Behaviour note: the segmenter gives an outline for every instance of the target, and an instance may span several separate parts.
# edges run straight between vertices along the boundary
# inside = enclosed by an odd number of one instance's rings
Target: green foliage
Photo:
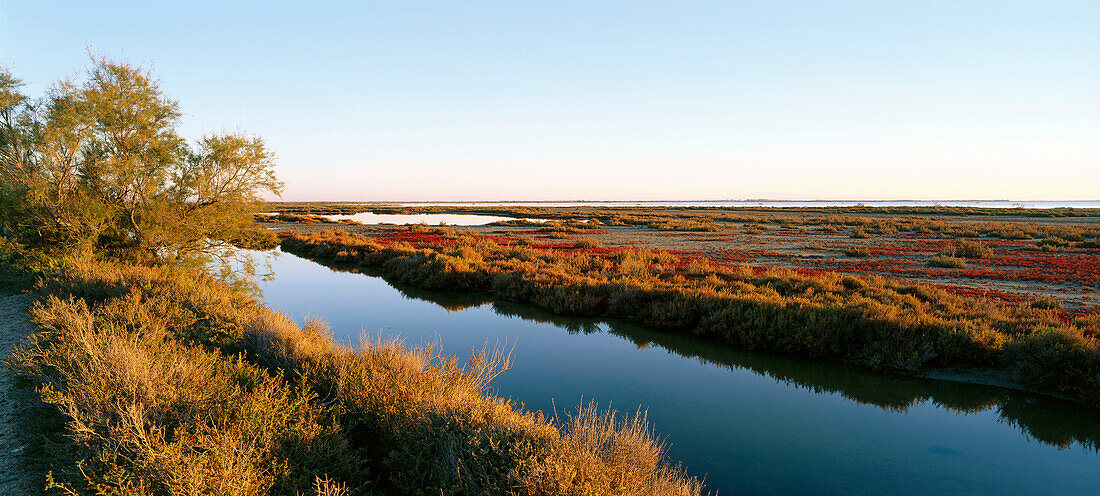
[[[23,250],[19,244],[3,236],[0,236],[0,265],[10,265],[15,263],[20,257]]]
[[[95,57],[83,83],[60,81],[42,99],[32,100],[19,93],[20,82],[4,70],[0,77],[0,227],[22,243],[65,253],[99,253],[142,262],[186,259],[205,253],[224,240],[233,238],[251,227],[250,212],[256,208],[264,191],[278,192],[282,187],[273,174],[274,158],[261,139],[238,133],[206,136],[192,148],[177,133],[181,114],[178,102],[164,96],[149,72],[121,63]]]
[[[241,248],[253,250],[271,250],[279,246],[280,240],[277,234],[269,230],[256,228],[241,231],[236,233],[234,237],[228,240],[233,245]]]

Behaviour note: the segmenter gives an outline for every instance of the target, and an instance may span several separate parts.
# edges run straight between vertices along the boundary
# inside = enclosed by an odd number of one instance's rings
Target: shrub
[[[687,231],[710,232],[720,231],[723,229],[710,219],[695,220],[693,219],[673,219],[647,223],[647,227],[652,229],[676,231]]]
[[[1070,245],[1070,242],[1060,237],[1049,237],[1041,240],[1037,243],[1040,246],[1050,246],[1060,248],[1064,248]]]
[[[1073,244],[1062,237],[1052,236],[1040,240],[1034,244],[1027,247],[1029,249],[1047,252],[1060,252],[1071,246]],[[1070,234],[1062,233],[1072,237]]]
[[[512,227],[534,227],[538,226],[541,227],[544,223],[525,219],[512,219],[508,220],[496,221],[487,224],[491,226]]]
[[[258,228],[249,229],[237,234],[228,240],[232,245],[242,248],[252,250],[271,250],[277,247],[281,241],[276,233],[269,230]]]
[[[487,392],[488,382],[509,366],[510,358],[502,352],[476,352],[464,366],[429,347],[407,349],[394,342],[366,342],[354,349],[336,345],[324,325],[316,321],[302,328],[226,286],[187,272],[80,262],[43,280],[43,288],[57,294],[84,295],[66,300],[50,297],[35,309],[35,320],[45,328],[15,358],[21,373],[39,379],[44,400],[68,418],[65,428],[75,447],[71,468],[57,474],[56,487],[69,493],[138,494],[315,494],[319,496],[369,493],[377,488],[398,494],[700,494],[703,485],[666,460],[665,450],[641,415],[623,417],[588,405],[560,425]],[[380,247],[342,232],[330,236],[348,242],[316,253],[358,252],[361,259]],[[501,249],[482,243],[479,250]],[[400,248],[407,258],[413,248]]]
[[[931,257],[928,261],[927,264],[932,267],[945,268],[965,268],[967,265],[964,259],[952,256],[940,255]]]
[[[1035,300],[1031,302],[1030,306],[1034,308],[1043,309],[1057,309],[1061,307],[1061,303],[1057,300],[1049,297],[1043,297]]]
[[[970,258],[983,258],[991,255],[992,251],[980,244],[975,242],[965,242],[955,247],[951,252],[955,257]]]
[[[860,248],[846,250],[843,252],[846,256],[851,257],[862,258],[870,256],[870,252],[866,249]]]
[[[45,328],[12,359],[21,373],[39,378],[44,401],[64,414],[77,450],[71,455],[87,462],[69,467],[60,486],[78,490],[83,486],[112,494],[167,493],[209,493],[246,495],[310,490],[317,474],[324,472],[342,478],[366,476],[352,468],[351,455],[335,427],[326,422],[327,412],[311,404],[313,396],[308,388],[296,389],[253,365],[197,347],[184,345],[172,337],[170,327],[190,322],[191,316],[170,299],[155,296],[147,298],[131,293],[93,310],[82,300],[61,300],[53,296],[35,306],[32,318]]]
[[[866,288],[867,284],[862,280],[858,278],[850,276],[846,276],[841,279],[841,284],[845,289],[852,290],[858,290]]]
[[[576,241],[573,246],[574,248],[583,249],[594,249],[601,248],[602,244],[598,240],[590,239],[581,239]]]
[[[1067,329],[1047,328],[1040,328],[1011,342],[1006,347],[1006,351],[1019,377],[1027,383],[1054,392],[1083,397],[1087,400],[1093,402],[1100,400],[1100,351],[1097,340],[1088,338]]]
[[[0,89],[5,125],[0,127],[0,202],[5,215],[0,216],[0,231],[24,244],[69,255],[112,256],[148,264],[193,257],[212,248],[212,242],[233,239],[248,228],[265,192],[279,193],[283,185],[274,176],[275,158],[260,138],[240,133],[203,136],[193,147],[179,135],[180,104],[164,95],[149,71],[93,56],[84,82],[59,82],[43,99],[28,98],[18,93],[22,82],[0,69]]]

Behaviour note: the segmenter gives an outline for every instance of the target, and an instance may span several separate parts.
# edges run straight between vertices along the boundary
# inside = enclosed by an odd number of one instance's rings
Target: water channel
[[[1100,414],[1071,403],[995,387],[876,374],[854,367],[737,350],[683,336],[655,332],[624,322],[560,317],[523,305],[493,301],[489,296],[428,292],[392,285],[376,275],[331,268],[287,253],[268,255],[272,276],[261,284],[263,301],[299,322],[313,316],[326,320],[339,341],[356,345],[362,336],[402,339],[407,346],[433,342],[448,353],[464,357],[487,345],[511,348],[515,366],[494,381],[495,393],[522,402],[529,409],[563,413],[590,399],[628,413],[645,408],[654,427],[671,444],[670,455],[722,494],[1095,494],[1100,486]]]

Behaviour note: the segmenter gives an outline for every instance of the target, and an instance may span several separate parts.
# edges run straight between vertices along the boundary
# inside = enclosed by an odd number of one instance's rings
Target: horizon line
[[[734,202],[738,203],[759,202],[791,203],[798,202],[903,202],[923,203],[956,202],[991,203],[1063,202],[1067,203],[1100,202],[1100,198],[1096,199],[1077,199],[1063,200],[1033,199],[1022,200],[1016,199],[867,199],[785,199],[752,198],[748,199],[677,199],[671,200],[607,199],[603,200],[583,199],[516,200],[497,199],[493,200],[366,200],[326,199],[292,200],[275,199],[266,201],[305,202],[412,203],[564,203],[568,202],[579,203],[680,203],[688,202],[707,203],[713,203]]]

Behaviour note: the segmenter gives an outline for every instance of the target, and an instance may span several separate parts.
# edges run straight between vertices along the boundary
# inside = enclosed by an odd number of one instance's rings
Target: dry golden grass
[[[33,319],[45,329],[24,346],[15,361],[21,373],[39,378],[42,400],[58,409],[67,420],[66,433],[78,449],[78,463],[58,486],[82,493],[91,491],[115,494],[190,494],[209,493],[239,495],[286,493],[302,487],[301,480],[310,476],[298,469],[328,465],[338,472],[351,456],[332,424],[325,421],[326,411],[311,405],[308,389],[296,389],[254,366],[199,347],[185,345],[168,334],[171,326],[188,317],[165,301],[147,300],[132,293],[92,310],[84,300],[49,298],[34,307]],[[293,467],[289,459],[309,459],[309,463]]]
[[[499,350],[474,354],[464,367],[430,347],[406,348],[395,342],[368,341],[355,348],[337,346],[320,320],[301,327],[212,279],[180,271],[76,261],[46,278],[41,288],[51,294],[36,306],[32,317],[44,329],[23,346],[14,362],[21,374],[36,379],[44,400],[67,419],[65,433],[72,443],[73,465],[56,472],[56,489],[78,493],[131,494],[364,494],[374,491],[398,494],[459,494],[700,495],[701,484],[667,462],[664,449],[641,417],[621,417],[587,407],[562,425],[486,392],[488,382],[509,366],[509,355]]]
[[[657,441],[642,415],[624,418],[588,405],[559,427],[538,413],[524,412],[508,401],[485,394],[490,381],[509,366],[509,357],[500,351],[475,353],[464,368],[429,347],[406,350],[397,342],[365,342],[356,349],[333,347],[326,329],[318,321],[300,329],[279,316],[264,314],[246,327],[245,338],[249,351],[258,356],[260,362],[294,371],[339,405],[348,417],[369,424],[385,444],[398,447],[387,454],[385,466],[397,491],[410,492],[426,487],[453,487],[474,488],[478,494],[563,494],[684,495],[701,493],[701,484],[666,462],[665,447]]]

